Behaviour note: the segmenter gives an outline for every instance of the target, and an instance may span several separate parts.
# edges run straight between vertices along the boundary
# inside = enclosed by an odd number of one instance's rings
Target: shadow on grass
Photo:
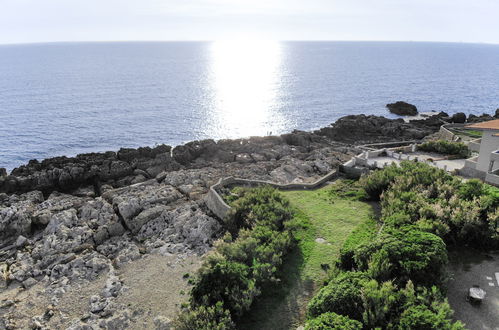
[[[252,330],[261,330],[270,329],[274,330],[295,328],[304,321],[306,305],[314,292],[314,284],[312,280],[303,280],[300,275],[305,261],[300,249],[297,245],[288,255],[283,265],[282,270],[279,275],[280,283],[268,285],[262,289],[262,294],[254,303],[249,313],[244,315],[238,326],[239,329]]]

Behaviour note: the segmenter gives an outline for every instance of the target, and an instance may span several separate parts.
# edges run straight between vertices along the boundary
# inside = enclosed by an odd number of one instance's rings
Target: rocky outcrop
[[[496,119],[496,118],[484,113],[480,116],[478,116],[471,114],[468,116],[467,121],[469,123],[474,123],[486,121],[492,120]]]
[[[403,101],[396,101],[398,102],[387,104],[386,106],[389,110],[392,113],[403,116],[414,116],[418,114],[418,111],[416,106],[405,102]]]
[[[419,140],[430,134],[437,132],[442,123],[439,115],[430,117],[422,120],[414,120],[407,123],[402,119],[389,119],[380,116],[352,115],[341,118],[330,126],[326,127],[314,132],[315,134],[325,136],[333,140],[349,143],[358,144],[379,142],[381,141],[386,142],[400,140]]]
[[[47,195],[53,191],[70,192],[82,186],[91,186],[98,196],[101,184],[109,184],[115,187],[125,186],[152,178],[162,171],[178,169],[180,165],[172,159],[170,153],[172,147],[163,145],[153,148],[148,147],[135,149],[121,149],[117,152],[112,152],[81,154],[75,157],[58,157],[47,159],[42,161],[32,160],[27,164],[13,170],[10,175],[0,175],[0,192],[7,193],[21,193],[38,189]]]

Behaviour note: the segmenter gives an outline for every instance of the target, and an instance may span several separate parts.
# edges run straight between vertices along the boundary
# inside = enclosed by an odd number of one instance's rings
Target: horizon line
[[[201,39],[197,40],[193,39],[179,40],[154,40],[91,40],[69,41],[69,40],[53,41],[17,42],[9,43],[0,43],[0,46],[12,46],[33,45],[56,44],[96,43],[176,43],[174,42],[183,43],[202,43],[200,42],[208,43],[224,41],[236,41],[239,39],[211,39],[213,40],[205,39],[206,40]],[[354,42],[391,43],[436,43],[459,44],[493,45],[499,45],[499,43],[491,42],[454,41],[439,41],[417,40],[362,40],[360,39],[356,40],[334,39],[287,39],[283,40],[261,39],[246,39],[242,38],[241,40],[253,41],[276,42],[349,42],[356,43]]]

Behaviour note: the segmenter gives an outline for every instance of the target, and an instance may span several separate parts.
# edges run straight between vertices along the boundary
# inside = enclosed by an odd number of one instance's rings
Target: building
[[[474,140],[469,143],[468,148],[473,152],[478,154],[466,160],[465,165],[461,172],[464,175],[472,177],[476,177],[481,179],[488,183],[499,186],[499,119],[468,125],[465,127],[470,129],[479,130],[483,132],[481,139]]]

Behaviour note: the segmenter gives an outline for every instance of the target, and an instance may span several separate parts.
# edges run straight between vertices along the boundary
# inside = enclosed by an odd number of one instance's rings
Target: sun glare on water
[[[214,103],[213,121],[215,122],[218,131],[216,135],[223,137],[240,137],[256,135],[264,135],[268,133],[282,121],[278,112],[278,94],[281,77],[281,46],[279,42],[267,41],[216,41],[211,46],[211,80]]]

